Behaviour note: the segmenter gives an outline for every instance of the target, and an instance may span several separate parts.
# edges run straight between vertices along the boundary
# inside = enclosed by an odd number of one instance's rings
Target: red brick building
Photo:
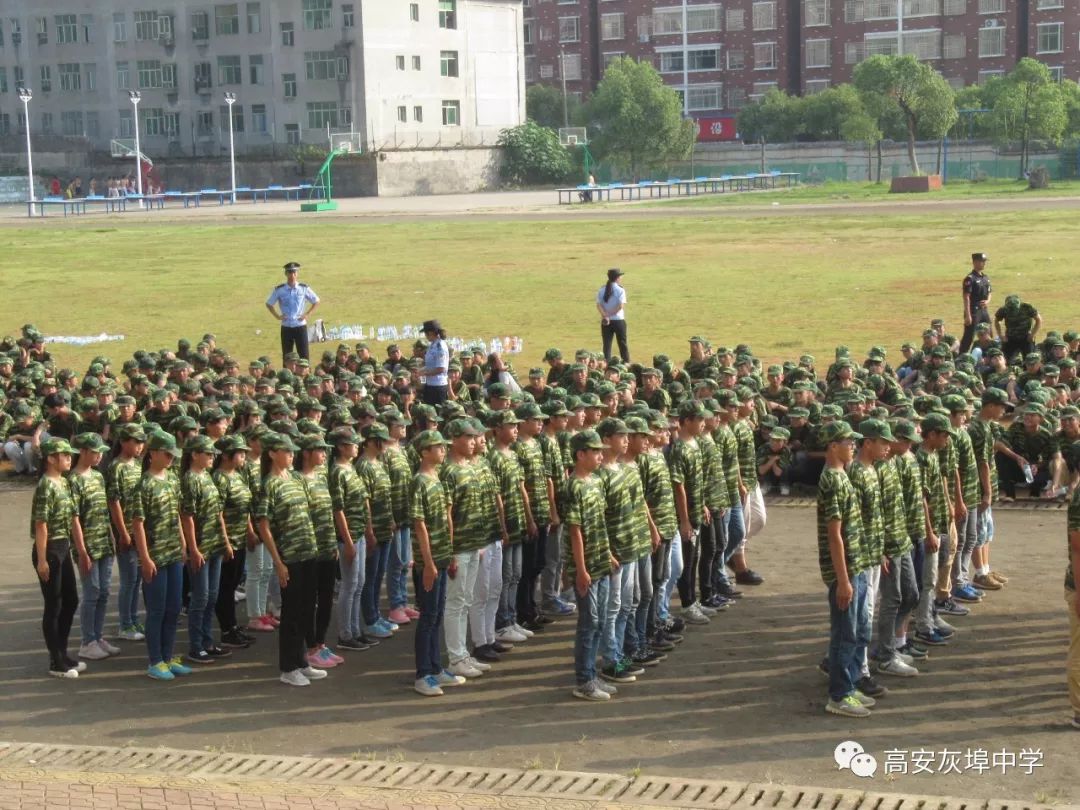
[[[857,63],[874,54],[909,53],[931,62],[952,85],[962,87],[1008,71],[1021,57],[1032,56],[1047,64],[1058,77],[1080,78],[1080,14],[1070,0],[694,0],[525,0],[526,81],[558,85],[565,79],[568,93],[586,97],[599,81],[608,62],[622,55],[649,60],[683,97],[685,113],[704,120],[730,114],[772,86],[797,94],[810,94],[849,80]]]

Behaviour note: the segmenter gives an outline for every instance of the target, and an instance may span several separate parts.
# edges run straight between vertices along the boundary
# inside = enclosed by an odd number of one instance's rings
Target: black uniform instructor
[[[281,343],[283,356],[294,350],[304,359],[309,359],[307,319],[316,309],[321,300],[308,285],[297,282],[300,264],[296,262],[289,262],[284,267],[286,282],[275,287],[266,302],[266,307],[275,318],[281,322]],[[275,304],[280,311],[275,311]]]
[[[973,267],[972,271],[964,278],[962,286],[964,313],[964,330],[959,348],[961,354],[968,352],[972,344],[976,326],[982,323],[990,323],[989,304],[991,297],[991,282],[985,273],[988,257],[986,253],[976,252],[971,255]]]

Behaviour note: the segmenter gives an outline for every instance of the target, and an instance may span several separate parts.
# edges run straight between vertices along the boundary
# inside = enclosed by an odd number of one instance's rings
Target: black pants
[[[629,355],[627,339],[627,328],[625,320],[614,320],[601,325],[603,352],[605,359],[610,360],[613,337],[617,340],[620,356],[623,362],[629,362]]]
[[[242,543],[238,547],[234,547],[234,555],[232,560],[223,560],[222,565],[221,577],[215,611],[222,633],[238,626],[235,595],[236,590],[244,575],[246,550]]]
[[[538,536],[534,539],[527,538],[523,541],[522,552],[522,574],[518,586],[516,597],[516,612],[519,621],[534,621],[540,613],[536,600],[537,581],[546,564],[546,549],[548,526],[538,526]]]
[[[46,556],[49,566],[49,582],[39,582],[44,600],[44,607],[42,619],[42,631],[50,656],[50,667],[66,667],[68,641],[73,620],[79,602],[76,576],[68,542],[47,544]],[[36,572],[38,558],[36,546],[32,549],[32,563]]]
[[[306,644],[309,649],[317,647],[325,643],[327,630],[332,616],[334,588],[339,566],[336,559],[321,559],[316,561],[315,584],[315,598],[316,604],[313,614],[313,621],[310,629],[305,637]]]
[[[959,350],[960,354],[964,354],[969,351],[973,341],[976,327],[980,324],[990,322],[989,314],[984,302],[980,304],[972,304],[972,310],[973,320],[972,324],[965,326],[960,343]]]
[[[422,390],[422,400],[425,405],[438,406],[447,401],[449,388],[448,386],[441,386],[425,385]]]
[[[1027,488],[1032,497],[1038,496],[1050,480],[1049,464],[1041,464],[1031,484],[1027,483],[1020,465],[1011,458],[1002,453],[995,453],[995,457],[999,478],[1001,494],[1015,499],[1017,486]]]
[[[1017,354],[1021,355],[1021,362],[1018,364],[1022,365],[1023,355],[1034,352],[1036,347],[1029,334],[1017,337],[1007,336],[1002,346],[1002,351],[1008,363],[1013,364],[1013,359]]]
[[[281,326],[281,341],[283,360],[285,355],[291,351],[295,350],[301,359],[309,359],[308,331],[306,326],[291,327]]]
[[[694,529],[695,536],[691,539],[682,537],[683,563],[683,571],[677,583],[677,587],[683,609],[688,608],[696,601],[696,580],[698,561],[699,529]]]
[[[647,634],[650,638],[655,635],[659,627],[658,613],[660,588],[661,584],[670,576],[670,562],[671,540],[662,540],[658,548],[652,555],[652,574],[654,598],[651,604],[647,625]]]
[[[279,669],[283,672],[306,668],[308,664],[306,658],[306,637],[313,625],[316,599],[316,582],[317,562],[313,559],[307,561],[287,563],[289,581],[287,586],[281,589],[282,601],[279,634]]]

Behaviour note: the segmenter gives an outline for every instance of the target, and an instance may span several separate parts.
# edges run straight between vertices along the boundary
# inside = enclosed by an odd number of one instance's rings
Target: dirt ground
[[[327,755],[514,767],[683,775],[706,778],[870,788],[898,792],[1050,802],[1080,799],[1079,736],[1069,728],[1064,672],[1067,620],[1061,582],[1065,563],[1064,510],[999,513],[994,565],[1013,578],[1009,586],[954,623],[960,628],[954,644],[934,651],[917,679],[887,682],[894,689],[868,720],[846,720],[824,715],[825,683],[815,667],[827,643],[827,606],[817,568],[813,512],[805,507],[773,507],[765,533],[752,541],[752,564],[767,580],[707,627],[691,631],[672,657],[605,704],[586,704],[571,698],[573,622],[561,621],[508,655],[491,673],[439,700],[424,700],[411,692],[412,630],[409,626],[374,650],[350,655],[348,663],[308,689],[289,689],[276,682],[276,639],[264,635],[253,648],[172,684],[153,683],[142,675],[145,662],[140,644],[126,643],[122,657],[93,664],[79,681],[61,682],[45,677],[46,659],[39,632],[40,596],[29,561],[29,489],[2,483],[0,494],[0,651],[0,740],[117,745],[133,744],[265,753]],[[832,756],[838,742],[855,739],[880,762],[873,783],[837,769]],[[942,773],[952,751],[962,763],[978,749],[1014,757],[1016,765],[986,772]],[[884,774],[886,750],[905,751],[909,774]],[[916,760],[932,757],[931,774],[913,775]],[[1022,762],[1039,762],[1024,773]]]

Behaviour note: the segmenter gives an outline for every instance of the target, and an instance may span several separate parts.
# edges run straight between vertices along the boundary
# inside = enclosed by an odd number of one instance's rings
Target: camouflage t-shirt
[[[865,558],[869,566],[877,565],[883,556],[885,536],[881,483],[877,470],[874,467],[855,460],[849,471],[849,478],[855,490],[859,501],[862,523]]]
[[[444,485],[438,477],[417,472],[413,479],[410,500],[410,517],[413,521],[424,520],[429,537],[432,560],[439,569],[448,566],[452,559],[454,550],[451,543],[447,518],[448,499]],[[412,538],[415,565],[423,565],[423,560],[417,534],[413,531]]]
[[[181,478],[181,515],[192,516],[195,524],[196,542],[200,553],[207,557],[222,552],[225,542],[221,532],[221,517],[222,509],[219,491],[208,470],[197,473],[189,470]]]
[[[90,559],[96,561],[115,554],[111,532],[111,521],[109,513],[104,476],[95,469],[90,469],[84,474],[71,474],[68,478],[73,507],[80,520],[85,548]]]
[[[940,535],[948,531],[949,521],[949,512],[944,480],[937,452],[925,452],[921,446],[916,452],[916,457],[921,471],[923,491],[928,503],[932,526]]]
[[[709,510],[722,510],[732,506],[723,467],[723,451],[709,433],[703,433],[697,440],[701,451],[704,482],[704,501]]]
[[[637,464],[642,483],[645,501],[648,505],[659,534],[663,540],[672,540],[678,529],[670,473],[662,452],[656,450],[637,456]]]
[[[266,519],[281,560],[287,564],[312,560],[317,557],[317,547],[307,494],[300,475],[293,471],[287,471],[285,475],[267,475],[263,482],[262,493],[256,504],[255,515],[258,520]]]
[[[845,562],[849,580],[868,567],[862,536],[862,522],[859,501],[851,481],[843,470],[826,467],[819,478],[817,505],[817,534],[820,570],[825,585],[832,585],[837,579],[830,552],[828,528],[831,521],[840,520],[840,528],[845,550]]]
[[[526,527],[526,518],[525,505],[521,487],[524,481],[524,475],[521,463],[513,450],[503,452],[493,445],[487,454],[487,460],[495,480],[498,492],[502,499],[504,518],[510,543],[520,543],[524,538]]]
[[[994,445],[996,438],[996,434],[993,423],[976,417],[967,425],[967,431],[970,439],[977,472],[979,463],[984,463],[988,465],[990,477],[990,493],[984,493],[980,475],[978,487],[980,499],[988,494],[992,500],[998,489],[997,469],[994,454]]]
[[[487,487],[480,477],[479,469],[475,463],[462,464],[448,461],[442,465],[439,475],[447,494],[453,522],[453,549],[455,553],[477,550],[487,545],[491,540],[491,526],[488,520],[488,505],[485,500],[492,497]]]
[[[537,439],[524,439],[515,443],[513,447],[522,468],[532,516],[535,523],[541,527],[547,524],[550,518],[548,495],[549,470],[541,444]]]
[[[884,539],[884,554],[889,557],[896,557],[912,550],[913,546],[908,528],[907,513],[902,482],[898,468],[899,459],[894,457],[875,465],[881,484],[881,492]]]
[[[311,513],[311,518],[316,541],[317,559],[330,560],[336,558],[337,548],[337,541],[331,494],[328,487],[326,467],[319,467],[314,470],[312,475],[300,475],[306,492]]]
[[[389,475],[391,486],[391,503],[394,520],[399,527],[407,525],[409,521],[410,503],[410,492],[413,475],[413,471],[406,453],[401,448],[390,448],[383,453],[382,458]]]
[[[118,457],[111,462],[106,472],[106,494],[108,500],[118,502],[125,519],[126,527],[130,534],[133,519],[132,511],[136,494],[142,475],[142,469],[138,459],[125,461]]]
[[[72,520],[76,513],[69,484],[66,478],[54,479],[43,475],[35,489],[32,504],[30,528],[30,538],[35,540],[35,523],[42,522],[47,523],[48,535],[48,542],[70,542]]]
[[[572,475],[566,480],[564,498],[566,523],[571,526],[578,526],[581,530],[586,571],[594,581],[611,573],[610,552],[607,528],[605,522],[605,501],[600,480],[595,474],[587,478]],[[577,573],[569,529],[564,534],[564,557],[566,574],[572,578]]]
[[[631,562],[637,558],[637,543],[638,523],[634,501],[634,491],[631,485],[631,472],[636,476],[636,467],[619,462],[612,464],[605,463],[597,470],[595,475],[600,482],[605,501],[604,519],[608,535],[608,545],[613,555],[622,563]]]
[[[1009,447],[1028,461],[1035,464],[1046,465],[1059,449],[1058,441],[1054,435],[1043,426],[1030,433],[1026,431],[1022,420],[1018,420],[1011,425],[1006,433],[1005,440]]]
[[[906,526],[910,539],[924,539],[925,531],[925,516],[923,508],[924,499],[921,468],[915,455],[909,451],[903,455],[893,458],[903,493]]]
[[[748,420],[740,419],[732,424],[732,429],[738,442],[738,453],[739,467],[743,483],[751,491],[758,482],[758,478],[753,429]]]
[[[1022,303],[1015,309],[1010,311],[1001,306],[995,313],[995,320],[1004,319],[1006,339],[1021,339],[1029,335],[1034,324],[1034,320],[1038,313],[1035,307],[1028,303]]]
[[[956,448],[957,466],[960,477],[962,495],[965,506],[969,509],[974,508],[980,500],[980,493],[979,476],[975,452],[970,434],[967,430],[958,430],[949,444]]]
[[[700,523],[704,498],[704,477],[702,453],[696,440],[684,441],[677,438],[672,445],[668,459],[672,485],[682,485],[685,492],[689,522],[695,529]]]
[[[183,543],[179,526],[180,488],[178,481],[167,473],[159,478],[147,471],[141,477],[130,516],[132,520],[142,519],[149,555],[157,567],[180,562],[183,556]]]
[[[380,461],[372,461],[362,456],[356,461],[356,470],[362,481],[367,492],[370,511],[370,521],[377,540],[380,544],[392,541],[394,525],[391,498],[391,480],[385,465]]]
[[[212,472],[211,476],[217,488],[224,517],[227,535],[234,549],[242,548],[246,542],[254,501],[246,476],[239,470],[227,473],[219,469]]]
[[[356,544],[364,544],[368,520],[367,493],[361,479],[352,464],[333,463],[330,468],[328,482],[334,511],[340,511],[344,513],[350,539]],[[343,543],[345,538],[339,538]]]
[[[739,502],[740,496],[738,487],[740,479],[739,452],[739,445],[737,437],[728,424],[719,424],[712,435],[714,440],[721,451],[721,463],[726,484],[728,491],[729,503],[733,505]]]

